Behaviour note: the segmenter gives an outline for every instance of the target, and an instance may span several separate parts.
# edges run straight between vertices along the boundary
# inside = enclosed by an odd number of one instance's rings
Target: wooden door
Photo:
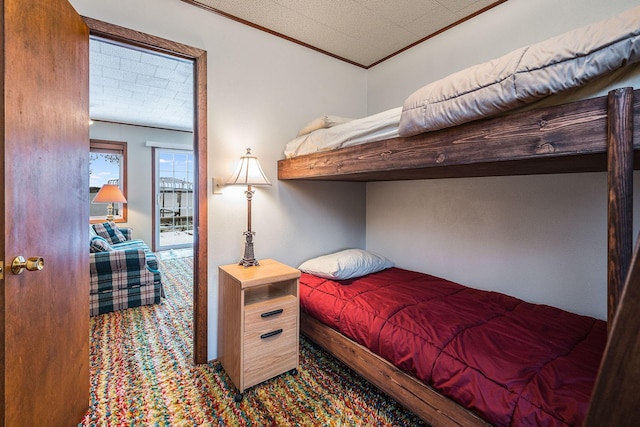
[[[4,101],[0,123],[2,129],[0,215],[0,255],[4,265],[3,277],[0,281],[0,362],[1,426],[76,426],[88,407],[89,387],[88,166],[88,29],[80,17],[66,0],[3,0],[1,56],[2,96]],[[45,267],[40,271],[26,271],[16,276],[11,270],[12,259],[20,255],[26,257],[43,257]]]

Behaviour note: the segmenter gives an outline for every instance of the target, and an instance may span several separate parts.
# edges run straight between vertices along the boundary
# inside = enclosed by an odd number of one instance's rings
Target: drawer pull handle
[[[264,318],[272,316],[283,313],[283,308],[267,312],[261,314],[261,317]]]
[[[282,333],[283,331],[283,329],[278,329],[261,335],[260,337],[261,339],[265,339],[270,337],[275,336]]]

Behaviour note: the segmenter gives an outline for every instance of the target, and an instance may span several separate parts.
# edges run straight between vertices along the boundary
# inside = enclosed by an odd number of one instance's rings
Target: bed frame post
[[[608,327],[610,333],[613,324],[613,320],[618,307],[625,281],[631,261],[632,251],[633,165],[633,88],[622,88],[610,91],[608,97],[608,130],[607,134],[608,156],[608,293]]]

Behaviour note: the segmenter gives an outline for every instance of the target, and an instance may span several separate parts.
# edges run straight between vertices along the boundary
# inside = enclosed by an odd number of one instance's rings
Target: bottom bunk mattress
[[[344,281],[335,281],[303,273],[300,279],[300,307],[310,315],[385,359],[491,423],[500,426],[548,426],[581,425],[587,413],[590,397],[606,342],[606,322],[549,306],[533,304],[500,293],[477,290],[433,276],[393,267],[376,273]]]

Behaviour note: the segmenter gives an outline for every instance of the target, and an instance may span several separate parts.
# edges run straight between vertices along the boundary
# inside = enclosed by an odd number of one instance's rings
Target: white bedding
[[[635,7],[611,18],[597,23],[576,29],[536,44],[518,49],[494,60],[468,68],[420,88],[405,100],[399,130],[400,136],[409,136],[453,126],[520,107],[550,95],[585,85],[595,78],[614,71],[640,60],[640,7]]]
[[[383,112],[327,128],[318,129],[308,134],[297,137],[286,145],[284,154],[286,158],[322,151],[345,147],[397,137],[402,107],[397,107]]]
[[[481,118],[536,106],[546,106],[604,95],[609,90],[625,86],[640,87],[640,7],[635,7],[609,19],[577,29],[539,43],[519,49],[492,61],[474,66],[422,87],[407,98],[403,105],[377,114],[327,128],[323,128],[295,138],[286,145],[285,154],[287,158],[392,138],[400,136],[404,137],[457,125]]]

